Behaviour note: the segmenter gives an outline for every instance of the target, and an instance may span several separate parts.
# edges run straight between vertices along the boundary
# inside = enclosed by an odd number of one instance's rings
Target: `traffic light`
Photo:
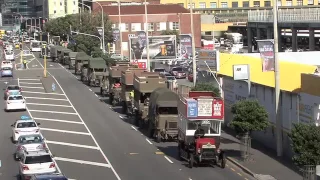
[[[47,54],[47,48],[42,48],[41,52],[42,56],[46,56]]]

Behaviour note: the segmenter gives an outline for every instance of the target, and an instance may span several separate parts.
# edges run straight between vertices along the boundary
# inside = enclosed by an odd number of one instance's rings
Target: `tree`
[[[220,89],[216,87],[211,83],[197,83],[196,86],[191,89],[193,91],[211,91],[218,97],[220,97],[221,96],[220,91]]]
[[[293,127],[289,136],[291,140],[291,146],[294,152],[294,155],[293,160],[296,165],[300,167],[302,167],[306,165],[315,165],[313,166],[320,164],[320,128],[313,124],[304,124],[300,123],[298,124],[294,124],[294,127]]]
[[[253,131],[262,131],[266,129],[266,128],[270,126],[270,124],[268,120],[268,114],[264,107],[260,105],[258,101],[257,100],[253,100],[249,99],[251,100],[243,100],[239,101],[232,105],[231,110],[233,114],[233,119],[231,123],[231,127],[234,128],[237,133],[241,135],[250,136]]]
[[[95,35],[100,37],[97,28],[102,26],[101,21],[103,15],[99,13],[95,14],[91,14],[87,12],[84,12],[80,14],[75,14],[69,15],[51,20],[45,24],[45,31],[49,32],[51,36],[52,35],[59,36],[65,41],[70,33],[70,26],[73,32],[75,31],[88,34]],[[100,41],[97,37],[93,37],[84,35],[74,35],[76,34],[70,36],[71,42],[74,42],[74,44],[69,44],[69,48],[75,51],[81,51],[85,52],[89,55],[99,53],[101,45]],[[112,41],[112,32],[111,28],[112,24],[108,17],[104,13],[104,22],[105,34],[104,38],[106,43]]]
[[[165,30],[161,32],[161,35],[176,35],[177,42],[178,44],[180,39],[179,38],[180,32],[176,30]]]

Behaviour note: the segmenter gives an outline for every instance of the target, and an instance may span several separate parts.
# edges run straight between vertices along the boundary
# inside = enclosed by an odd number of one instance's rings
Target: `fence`
[[[281,23],[303,23],[301,22],[308,23],[319,23],[320,21],[320,8],[311,8],[309,9],[294,9],[278,10],[278,22]],[[248,22],[273,22],[273,11],[271,10],[264,10],[262,11],[249,11],[248,14]]]

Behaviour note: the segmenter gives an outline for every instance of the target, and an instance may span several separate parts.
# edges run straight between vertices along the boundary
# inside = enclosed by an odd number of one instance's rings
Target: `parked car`
[[[7,100],[7,97],[10,95],[21,95],[21,93],[22,89],[17,85],[8,85],[5,90],[4,95],[4,100]]]
[[[30,180],[68,180],[68,178],[62,174],[58,173],[49,173],[45,174],[37,174],[32,176]]]
[[[26,111],[26,105],[25,98],[21,95],[9,95],[6,101],[6,105],[5,109],[8,113],[8,111],[17,110],[22,110]]]
[[[8,67],[3,67],[5,68],[1,68],[1,77],[13,77],[13,72],[12,68]]]
[[[174,75],[177,79],[181,79],[186,78],[186,71],[185,73],[184,68],[180,67],[173,67],[170,72],[173,77]]]
[[[20,159],[24,152],[28,152],[39,151],[48,150],[44,141],[44,138],[39,134],[29,134],[31,135],[26,135],[20,136],[18,140],[16,145],[15,160],[20,160]]]
[[[15,123],[11,125],[12,129],[12,138],[13,142],[17,142],[20,136],[34,134],[40,134],[40,128],[38,126],[41,124],[36,122],[32,119],[26,119],[24,120],[20,119],[15,122]]]

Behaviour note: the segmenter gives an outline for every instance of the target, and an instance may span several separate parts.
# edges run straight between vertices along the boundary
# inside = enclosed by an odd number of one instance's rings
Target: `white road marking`
[[[73,106],[65,105],[61,105],[51,104],[47,104],[33,103],[27,103],[25,104],[34,105],[45,106],[49,106],[62,107],[71,107]]]
[[[89,91],[92,91],[92,89],[89,89]]]
[[[34,97],[24,97],[27,99],[36,99],[49,100],[63,101],[69,101],[66,99],[60,99],[52,98],[48,98]]]
[[[52,111],[37,110],[28,110],[31,112],[40,112],[49,113],[62,114],[77,115],[77,113],[66,112]]]
[[[102,163],[93,162],[80,160],[66,158],[58,157],[54,157],[55,160],[60,161],[71,162],[75,163],[84,164],[98,166],[110,168],[113,167],[110,164]]]
[[[99,95],[95,94],[96,97],[99,97],[97,96]]]
[[[82,122],[72,121],[63,120],[57,119],[43,118],[34,118],[36,117],[32,118],[35,120],[46,121],[61,122],[65,123],[78,124],[84,124]]]
[[[46,128],[40,128],[41,132],[42,130],[47,131],[52,131],[57,132],[68,133],[72,134],[85,135],[89,135],[90,137],[90,133],[81,132],[73,131],[62,130],[58,129]]]
[[[62,142],[52,141],[46,140],[45,139],[46,143],[51,144],[62,145],[66,146],[77,147],[91,149],[99,150],[99,148],[95,146],[90,146],[77,144]]]
[[[19,86],[23,88],[37,89],[45,89],[42,87],[37,87],[23,86]]]
[[[24,82],[20,82],[20,84],[24,84],[35,85],[42,85],[42,83],[34,83]]]
[[[173,161],[172,161],[166,156],[164,156],[165,159],[171,163],[173,163]]]
[[[70,100],[63,89],[60,84],[52,74],[51,75],[49,71],[48,74],[50,74],[56,82],[59,87],[61,90],[66,96],[66,97],[71,105],[72,105],[74,110],[78,115],[79,118],[83,123],[90,135],[95,143],[98,148],[99,146],[99,149],[106,162],[107,162],[109,166],[113,172],[117,179],[117,180],[121,180],[120,176],[118,174],[115,170],[113,166],[111,164],[109,160],[101,149],[98,143],[95,138],[92,134],[90,130],[78,112],[75,108]]]
[[[54,93],[49,93],[41,92],[27,91],[21,91],[24,93],[28,93],[41,94],[54,95],[59,95],[66,96],[64,94]],[[21,82],[20,81],[20,83],[21,83]]]
[[[153,144],[150,140],[146,138],[146,140],[149,144]]]
[[[133,126],[130,127],[136,131],[139,131]]]
[[[18,78],[20,82],[21,81],[40,81],[40,79],[28,79]]]

